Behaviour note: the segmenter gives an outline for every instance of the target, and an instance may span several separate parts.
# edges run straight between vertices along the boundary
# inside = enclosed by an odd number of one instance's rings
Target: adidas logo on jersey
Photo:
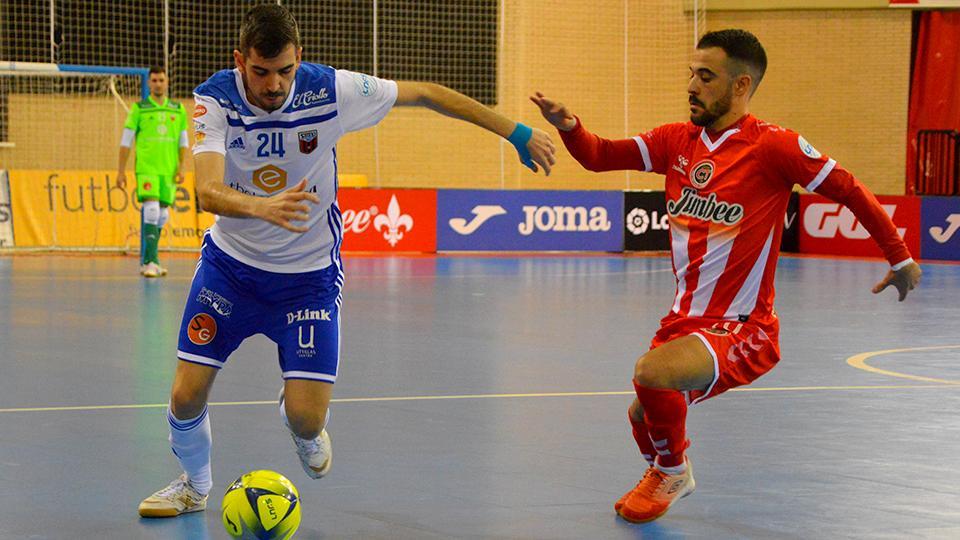
[[[236,149],[243,150],[245,149],[245,145],[242,137],[239,136],[229,143],[228,149]]]

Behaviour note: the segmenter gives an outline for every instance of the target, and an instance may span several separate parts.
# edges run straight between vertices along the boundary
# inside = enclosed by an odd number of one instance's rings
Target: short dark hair
[[[160,65],[157,64],[150,66],[148,74],[149,75],[160,73],[161,73],[165,74],[166,72],[165,68]]]
[[[735,73],[741,73],[746,70],[753,79],[753,87],[751,93],[755,91],[763,77],[767,66],[767,57],[763,47],[755,35],[745,30],[739,29],[725,29],[704,34],[697,43],[697,49],[702,49],[716,47],[721,48],[736,65]]]
[[[240,33],[240,51],[246,56],[252,47],[260,55],[265,58],[273,58],[280,54],[291,43],[296,48],[300,47],[300,36],[297,21],[288,9],[278,4],[261,4],[250,9],[245,16]]]

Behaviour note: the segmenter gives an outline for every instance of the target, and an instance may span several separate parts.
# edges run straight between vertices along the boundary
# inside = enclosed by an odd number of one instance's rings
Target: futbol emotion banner
[[[437,244],[437,190],[341,189],[338,194],[338,203],[342,214],[344,231],[342,251],[430,252],[435,252]]]
[[[438,194],[437,249],[451,251],[623,251],[623,193],[618,191],[507,191],[485,190],[440,190]]]
[[[960,261],[960,197],[923,197],[922,202],[921,235],[921,250],[920,255],[925,259],[932,259]]]
[[[117,188],[114,171],[92,170],[11,170],[9,176],[12,221],[15,246],[20,247],[94,247],[136,249],[140,242],[140,205],[135,196],[135,177],[128,175],[127,189]],[[203,232],[213,221],[213,215],[197,212],[192,174],[188,174],[184,183],[177,187],[176,200],[171,207],[170,222],[163,229],[160,246],[182,248],[199,247]]]
[[[864,228],[849,209],[822,196],[810,194],[800,195],[800,234],[799,243],[800,251],[804,253],[882,257],[882,253]],[[885,196],[881,195],[876,197],[885,211],[892,219],[911,253],[916,257],[920,256],[920,211],[921,201],[920,197],[900,196]]]

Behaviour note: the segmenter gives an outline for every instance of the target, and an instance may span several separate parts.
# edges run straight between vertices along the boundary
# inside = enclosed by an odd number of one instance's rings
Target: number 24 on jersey
[[[280,132],[272,132],[270,133],[258,133],[257,138],[259,143],[257,151],[257,157],[269,157],[273,155],[283,158],[285,154],[283,143],[283,134]]]

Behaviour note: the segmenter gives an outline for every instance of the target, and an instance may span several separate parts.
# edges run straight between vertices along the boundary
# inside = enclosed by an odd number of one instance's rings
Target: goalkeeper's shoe
[[[313,479],[320,479],[329,472],[332,466],[332,447],[330,438],[326,430],[322,429],[319,435],[313,439],[304,439],[298,436],[292,431],[284,413],[284,390],[280,389],[279,404],[281,415],[288,430],[289,430],[302,466],[306,474]]]
[[[184,513],[195,512],[205,510],[208,495],[202,495],[192,487],[187,478],[186,474],[182,474],[179,478],[170,483],[167,487],[156,492],[141,502],[138,510],[141,517],[174,517]]]
[[[162,276],[160,267],[156,263],[150,262],[142,267],[141,274],[145,277],[150,278],[154,278]]]

